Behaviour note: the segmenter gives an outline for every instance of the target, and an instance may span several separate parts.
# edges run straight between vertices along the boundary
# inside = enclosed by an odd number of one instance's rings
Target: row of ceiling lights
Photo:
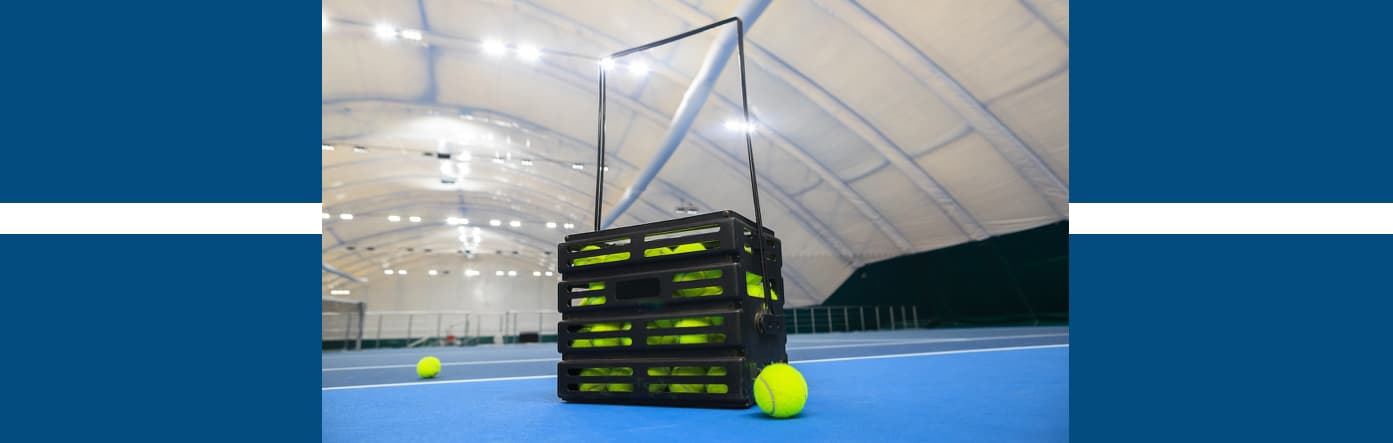
[[[444,154],[446,159],[453,158],[459,162],[470,162],[473,156],[468,152],[462,152],[454,155]],[[499,164],[507,164],[511,159],[511,153],[504,155],[497,155],[493,157],[492,162]],[[535,160],[531,158],[523,158],[518,161],[521,166],[534,166]],[[322,151],[336,151],[339,146],[327,143],[322,143]],[[570,163],[570,168],[577,170],[585,170],[585,165],[581,163]],[[352,146],[353,152],[365,152],[369,149],[361,146]],[[609,167],[605,166],[605,171],[609,171]]]
[[[533,44],[527,43],[519,43],[510,45],[500,40],[492,38],[486,38],[480,44],[480,48],[484,54],[493,57],[501,57],[507,55],[510,50],[515,53],[519,60],[526,62],[536,62],[542,57],[545,51]],[[400,28],[387,23],[378,23],[373,26],[373,34],[378,38],[385,41],[391,41],[399,39],[424,44],[424,32],[418,29],[406,28]],[[645,76],[649,71],[649,67],[641,61],[630,62],[625,66],[621,66],[611,58],[603,58],[597,61],[600,67],[608,71],[623,67],[631,74],[638,76]],[[322,17],[322,32],[328,32],[330,25],[329,17],[326,12]]]
[[[469,225],[471,221],[467,218],[447,217],[446,223],[450,225]],[[559,224],[555,222],[547,222],[543,225],[549,229],[555,229],[559,226],[565,229],[574,229],[575,225],[572,223],[567,223]],[[339,220],[349,221],[354,220],[355,216],[350,213],[342,213],[338,215]],[[491,226],[497,227],[501,226],[504,222],[498,219],[490,219],[487,223]],[[387,220],[394,223],[402,221],[402,217],[397,215],[388,215]],[[522,226],[522,222],[517,220],[511,220],[506,223],[511,227],[517,228]],[[422,222],[422,218],[418,216],[408,216],[407,221],[414,223]],[[322,220],[329,220],[334,217],[327,212],[321,214]]]
[[[409,271],[405,269],[384,269],[384,275],[395,275],[400,276],[405,275],[409,275]],[[507,271],[499,270],[495,272],[495,276],[503,276],[514,277],[518,276],[517,270],[509,270]],[[555,274],[551,271],[532,271],[532,277],[541,277],[543,276],[550,277]],[[449,271],[442,271],[434,269],[427,270],[427,275],[432,276],[436,276],[449,273]],[[468,268],[465,272],[465,277],[473,277],[481,275],[479,271]]]

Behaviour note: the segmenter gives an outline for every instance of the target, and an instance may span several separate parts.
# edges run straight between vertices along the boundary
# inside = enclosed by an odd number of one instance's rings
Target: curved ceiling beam
[[[794,220],[802,224],[805,229],[819,238],[836,252],[840,260],[854,268],[858,268],[864,264],[863,260],[851,250],[823,224],[800,204],[795,206],[786,203],[793,198],[771,183],[765,183],[765,189],[779,190],[781,194],[770,195],[794,213]],[[552,134],[559,140],[565,140],[580,146],[589,146],[588,142],[582,141],[572,136],[551,129],[519,116],[491,109],[450,104],[426,103],[390,98],[345,98],[326,100],[322,103],[326,106],[336,106],[356,102],[370,102],[387,103],[405,106],[416,106],[446,108],[462,112],[480,111],[498,115],[535,130]],[[663,180],[659,180],[659,184],[665,187],[664,191],[696,204],[701,207],[712,208],[700,199]],[[725,155],[716,155],[717,160],[725,161],[729,167],[732,162],[738,163],[733,168],[741,171],[745,166],[743,161],[733,160]],[[650,108],[644,107],[635,114],[641,113],[661,124],[662,118],[654,116],[659,114]],[[707,139],[696,137],[693,142],[710,150],[720,152]],[[660,213],[667,213],[653,206]],[[575,86],[573,82],[566,83]]]
[[[768,182],[763,186],[775,200],[795,214],[794,218],[837,253],[842,261],[853,267],[859,267],[865,263],[837,234],[815,217],[803,205],[774,183]],[[551,77],[558,79],[584,93],[588,93],[590,86],[584,85],[585,81],[580,81],[578,75],[547,62],[537,63],[539,71]],[[478,53],[477,42],[436,32],[429,34],[431,45],[437,45],[446,50],[457,50]],[[728,167],[737,172],[745,169],[744,161],[734,160],[712,145],[710,141],[698,135],[692,139],[694,143],[708,150]],[[667,120],[662,114],[636,101],[622,95],[615,95],[619,104],[630,108],[639,114],[652,119],[660,125]],[[352,99],[341,98],[322,101],[327,105],[333,102]],[[447,51],[435,51],[436,56],[444,57]]]
[[[790,140],[771,126],[761,124],[761,133],[771,140],[773,145],[799,162],[818,176],[873,224],[903,252],[912,252],[913,246],[900,231],[858,192],[853,189],[827,167],[807,153],[806,149]],[[841,114],[827,108],[827,100],[819,101],[809,95],[820,91],[825,96],[831,96],[819,87],[807,88],[809,80],[792,70],[785,65],[784,69],[772,69],[760,59],[767,57],[780,62],[751,39],[747,39],[747,49],[752,56],[747,58],[750,64],[763,68],[771,75],[788,84],[824,108],[828,113],[840,121]],[[535,17],[549,22],[586,30],[588,34],[607,40],[607,44],[622,45],[617,38],[535,5],[530,5],[537,10]],[[716,19],[688,5],[676,2],[670,4],[660,2],[654,4],[690,23],[710,22]],[[661,73],[675,83],[684,84],[692,81],[666,64],[658,64],[653,71]],[[715,97],[727,106],[738,109],[741,105],[732,98],[716,92]],[[752,109],[752,120],[760,122],[759,113]],[[846,106],[838,101],[833,100],[837,105]],[[841,122],[849,127],[848,122]],[[867,143],[875,143],[868,139]]]
[[[324,190],[339,190],[377,183],[437,179],[438,175],[418,175],[399,175],[369,178],[360,180],[345,182],[339,185]],[[505,186],[519,193],[534,197],[539,201],[559,201],[544,193],[525,186],[520,186],[515,183],[506,183],[494,180],[488,180],[470,179],[470,181],[496,186]],[[335,219],[327,223],[331,226],[346,222]],[[563,203],[574,208],[581,208],[573,203],[565,202]],[[461,190],[440,191],[440,192],[454,194]],[[342,207],[337,204],[330,207]],[[541,206],[538,202],[532,205]],[[518,201],[531,201],[518,199]]]
[[[750,44],[752,55],[752,63],[764,69],[768,73],[798,91],[844,126],[851,130],[881,154],[920,190],[930,197],[940,211],[953,220],[961,232],[971,240],[986,238],[989,234],[968,210],[962,207],[955,197],[925,171],[901,148],[863,116],[856,112],[830,92],[757,43]],[[707,17],[704,13],[689,6],[669,5],[668,10],[688,19]]]
[[[819,6],[862,36],[922,83],[977,130],[1017,171],[1029,183],[1042,195],[1059,216],[1068,216],[1068,189],[1053,170],[1005,124],[943,68],[892,28],[858,3],[847,0],[816,0]]]
[[[594,145],[571,136],[551,129],[519,116],[487,108],[419,102],[388,98],[355,98],[351,99],[336,99],[324,101],[324,106],[338,106],[355,103],[383,103],[404,106],[414,106],[444,108],[457,112],[486,113],[512,121],[534,132],[543,132],[556,138],[559,142],[564,141],[569,142],[581,150],[593,152]],[[657,183],[662,186],[664,191],[677,196],[681,199],[696,204],[701,207],[710,207],[700,199],[686,192],[664,180],[658,180]],[[607,164],[616,164],[623,167],[637,170],[636,166],[619,157],[615,157],[611,160],[607,160]],[[647,202],[647,205],[659,213],[668,213],[655,204]],[[587,198],[593,202],[593,196]],[[610,192],[611,196],[617,194]]]

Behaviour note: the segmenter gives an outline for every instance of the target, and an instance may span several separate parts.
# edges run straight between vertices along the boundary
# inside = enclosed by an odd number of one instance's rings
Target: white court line
[[[517,363],[532,362],[560,361],[558,358],[537,358],[535,359],[499,360],[491,361],[463,362],[458,362],[442,363],[442,366],[454,366],[479,365]],[[322,372],[354,370],[386,369],[399,368],[406,368],[415,367],[417,364],[399,364],[397,365],[360,366],[331,368],[323,368]]]
[[[881,343],[873,343],[829,345],[798,347],[787,348],[787,350],[810,350],[827,349],[850,348],[892,346],[914,344],[943,343],[982,341],[1012,339],[1055,337],[1067,336],[1070,334],[1042,334],[986,337],[964,338],[953,338],[910,340],[905,340],[897,342]]]
[[[1066,334],[1041,334],[987,337],[929,339],[915,340],[903,340],[888,342],[792,347],[786,350],[810,350],[892,346],[918,344],[965,342],[1014,339],[1056,337],[1069,336]],[[502,364],[534,362],[552,362],[561,360],[557,358],[539,358],[535,359],[525,359],[443,363],[442,366],[456,366]],[[331,368],[323,368],[321,372],[359,370],[390,369],[408,368],[415,367],[415,364],[398,364],[394,365],[358,366]]]
[[[1068,343],[1053,345],[1024,346],[1016,347],[986,348],[902,354],[879,355],[852,357],[793,361],[790,364],[824,363],[829,362],[912,357],[955,354],[1012,351],[1053,348],[1069,347]],[[321,391],[327,391],[372,388],[441,384],[505,381],[556,378],[556,375],[541,375],[539,376],[529,376],[494,378],[402,383],[329,387],[322,387]]]
[[[527,376],[477,379],[450,380],[423,382],[414,382],[387,384],[361,385],[329,387],[321,387],[322,391],[390,387],[442,384],[485,382],[521,380],[556,378],[556,375],[542,375],[540,376]]]
[[[897,358],[940,355],[972,353],[1008,351],[1068,347],[1070,344],[1056,344],[1052,345],[1020,346],[1016,347],[987,348],[929,352],[865,356],[808,360],[789,362],[800,364],[833,362],[844,361],[878,359]]]

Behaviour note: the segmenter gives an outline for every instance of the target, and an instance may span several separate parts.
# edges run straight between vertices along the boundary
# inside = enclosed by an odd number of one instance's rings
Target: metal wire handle
[[[689,31],[639,46],[615,52],[608,57],[612,60],[635,53],[666,45],[733,22],[737,24],[737,41],[740,82],[745,139],[747,147],[748,165],[755,215],[756,228],[755,237],[759,251],[760,271],[765,296],[763,305],[768,306],[768,300],[774,296],[766,267],[767,260],[761,209],[757,184],[757,178],[750,127],[750,118],[746,80],[744,49],[744,22],[738,17],[731,17]],[[605,142],[606,100],[606,69],[603,65],[599,69],[599,110],[597,168],[594,219],[594,231],[600,231],[603,196],[603,185],[606,146]]]

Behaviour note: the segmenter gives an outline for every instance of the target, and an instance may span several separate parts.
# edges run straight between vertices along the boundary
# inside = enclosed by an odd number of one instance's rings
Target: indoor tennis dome
[[[731,208],[753,219],[743,131],[752,131],[765,222],[782,240],[788,306],[819,305],[865,265],[1067,221],[1069,190],[1069,21],[1067,0],[918,1],[794,1],[672,0],[581,2],[554,0],[484,1],[326,1],[322,28],[323,295],[365,301],[372,311],[461,310],[474,311],[555,310],[557,245],[566,234],[593,230],[599,71],[606,55],[739,14],[747,24],[745,52],[751,120],[742,124],[739,65],[726,31],[708,33],[662,48],[605,62],[608,71],[604,214],[609,226],[627,226]]]

